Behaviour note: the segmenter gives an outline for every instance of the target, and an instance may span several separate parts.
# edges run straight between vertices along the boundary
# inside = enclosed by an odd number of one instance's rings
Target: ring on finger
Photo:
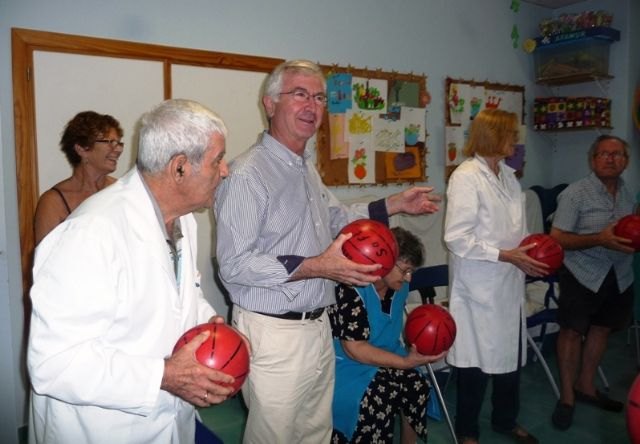
[[[208,396],[208,392],[206,390],[205,393],[204,398],[203,396],[204,401],[207,401]]]

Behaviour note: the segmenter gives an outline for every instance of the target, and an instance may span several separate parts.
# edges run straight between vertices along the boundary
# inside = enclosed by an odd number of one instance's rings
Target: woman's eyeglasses
[[[124,147],[125,143],[117,139],[99,139],[94,141],[96,142],[94,143],[105,143],[109,144],[112,148],[120,147]]]

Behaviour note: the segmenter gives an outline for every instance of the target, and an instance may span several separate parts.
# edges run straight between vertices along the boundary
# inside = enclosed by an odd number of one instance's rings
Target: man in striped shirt
[[[220,265],[220,275],[233,303],[233,324],[247,336],[252,345],[252,357],[249,377],[243,388],[243,396],[249,412],[244,438],[244,443],[329,443],[332,429],[331,408],[333,393],[335,359],[329,320],[324,309],[335,302],[334,282],[363,286],[380,279],[370,274],[380,265],[360,265],[350,261],[341,253],[341,246],[349,236],[341,235],[333,240],[343,226],[358,218],[372,218],[387,223],[390,215],[401,212],[419,214],[436,212],[439,198],[431,193],[431,187],[414,187],[378,201],[346,207],[339,202],[323,183],[305,146],[320,126],[327,99],[323,73],[315,63],[294,59],[280,65],[266,78],[262,100],[270,127],[253,147],[234,160],[230,167],[230,175],[217,193],[215,208],[217,223],[217,255]]]

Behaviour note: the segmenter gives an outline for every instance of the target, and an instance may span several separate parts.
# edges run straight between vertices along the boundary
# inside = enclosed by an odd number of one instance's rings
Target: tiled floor
[[[541,443],[552,444],[558,443],[565,444],[616,444],[628,443],[624,413],[605,412],[586,405],[577,405],[573,425],[569,430],[562,432],[553,428],[550,421],[550,415],[555,403],[555,397],[543,371],[538,362],[530,362],[523,370],[521,384],[521,411],[519,417],[519,422],[538,437]],[[634,339],[631,337],[631,345],[627,345],[627,331],[613,334],[602,368],[610,384],[610,396],[621,400],[626,399],[626,393],[638,372]],[[225,444],[240,444],[245,420],[245,411],[241,400],[237,397],[221,405],[201,410],[203,421],[222,438]],[[509,439],[491,431],[489,420],[489,411],[488,393],[481,416],[481,443],[510,443]],[[429,444],[453,443],[446,422],[429,421]],[[545,345],[544,354],[557,380],[553,337]],[[445,393],[447,407],[452,417],[455,410],[455,382],[451,382]]]

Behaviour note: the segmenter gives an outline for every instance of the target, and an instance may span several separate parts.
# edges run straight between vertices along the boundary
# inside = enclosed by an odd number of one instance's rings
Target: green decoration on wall
[[[513,25],[513,27],[511,33],[511,37],[513,45],[513,48],[518,48],[519,46],[519,33],[517,25]]]
[[[520,4],[520,0],[512,0],[510,8],[511,9],[515,12],[517,13],[519,10]]]

